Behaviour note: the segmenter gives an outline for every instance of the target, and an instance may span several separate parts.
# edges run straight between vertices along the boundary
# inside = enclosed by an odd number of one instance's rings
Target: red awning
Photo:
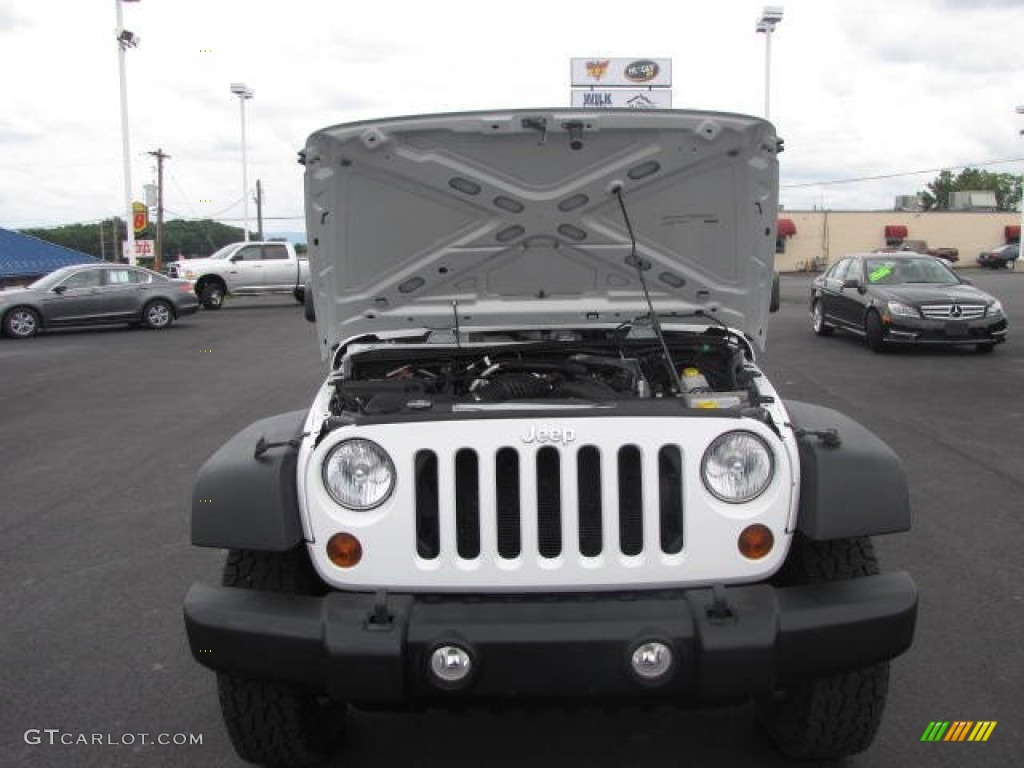
[[[1007,225],[1004,230],[1005,242],[1019,242],[1021,233],[1021,225]]]
[[[884,231],[885,239],[905,239],[908,234],[908,229],[906,225],[886,225]]]
[[[792,219],[786,218],[780,218],[777,222],[777,237],[789,237],[795,235],[797,232],[795,224]]]

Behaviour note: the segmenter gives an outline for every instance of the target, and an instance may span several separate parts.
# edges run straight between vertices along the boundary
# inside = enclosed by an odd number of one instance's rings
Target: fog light
[[[326,550],[328,557],[333,564],[341,568],[350,568],[355,566],[360,562],[362,555],[362,545],[356,537],[347,533],[337,533],[330,537],[326,546]]]
[[[744,557],[754,560],[761,559],[770,553],[774,544],[774,538],[770,528],[761,524],[754,524],[744,529],[741,533],[738,540],[738,548]]]
[[[631,665],[634,673],[643,680],[649,682],[659,681],[667,675],[673,666],[673,655],[669,646],[659,641],[650,641],[641,644],[634,649],[631,658]]]
[[[445,687],[455,686],[467,680],[472,670],[472,660],[470,655],[466,650],[454,645],[443,645],[434,650],[430,658],[430,670],[436,682]]]

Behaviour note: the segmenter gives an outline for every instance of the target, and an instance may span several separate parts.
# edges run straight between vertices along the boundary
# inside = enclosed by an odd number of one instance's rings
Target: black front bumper
[[[1003,343],[1006,338],[1008,325],[1005,318],[983,318],[969,321],[955,320],[941,320],[922,318],[893,317],[890,323],[885,326],[885,342],[904,344],[940,345],[956,345],[986,343],[991,344]]]
[[[421,702],[525,699],[670,697],[693,702],[733,699],[773,690],[781,684],[887,660],[905,651],[911,643],[916,619],[917,589],[908,574],[901,572],[811,586],[778,588],[763,584],[725,588],[725,611],[711,589],[636,594],[464,599],[387,595],[385,623],[373,618],[384,614],[379,595],[335,592],[323,597],[296,596],[194,584],[185,599],[185,620],[192,653],[198,662],[217,671],[293,684],[356,703],[391,705]],[[451,688],[435,684],[428,670],[430,654],[443,644],[456,644],[470,651],[474,671],[463,686]],[[637,645],[656,639],[674,650],[675,666],[660,684],[642,681],[631,671],[630,658]]]

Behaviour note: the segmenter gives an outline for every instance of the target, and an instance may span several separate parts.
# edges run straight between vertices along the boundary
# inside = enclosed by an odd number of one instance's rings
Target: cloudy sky
[[[256,93],[247,110],[249,184],[262,180],[268,232],[302,231],[302,169],[294,160],[309,133],[326,125],[374,117],[455,110],[569,106],[571,57],[672,58],[674,107],[763,113],[765,38],[753,31],[763,1],[520,0],[505,4],[466,0],[362,2],[331,0],[144,0],[122,4],[125,26],[142,39],[126,56],[133,186],[141,198],[143,184],[155,182],[155,164],[148,151],[166,152],[165,203],[170,218],[212,218],[240,225],[242,209],[239,103],[229,84],[242,80]],[[787,145],[781,160],[781,201],[787,208],[878,209],[891,207],[895,195],[919,191],[940,169],[979,164],[994,172],[1024,172],[1024,118],[1014,108],[1024,104],[1024,0],[782,0],[785,16],[772,42],[772,117]],[[125,214],[114,0],[0,0],[0,227],[53,226]]]

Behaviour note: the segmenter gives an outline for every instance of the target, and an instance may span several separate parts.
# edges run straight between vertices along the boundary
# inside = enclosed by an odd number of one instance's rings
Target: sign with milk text
[[[592,87],[597,88],[620,87],[647,88],[669,88],[672,84],[672,63],[670,58],[612,58],[590,57],[590,58],[571,58],[571,87],[576,88]]]
[[[573,89],[571,106],[575,108],[621,108],[644,109],[671,109],[671,91],[666,89],[652,90],[625,88],[615,89]]]

